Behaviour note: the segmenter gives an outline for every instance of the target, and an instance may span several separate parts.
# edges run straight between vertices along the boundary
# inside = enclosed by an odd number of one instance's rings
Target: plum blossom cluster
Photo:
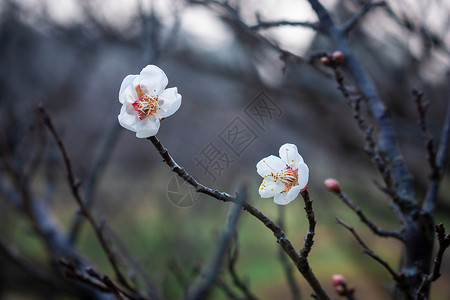
[[[263,159],[257,163],[257,172],[263,179],[259,189],[259,193],[262,198],[269,198],[274,197],[274,203],[281,205],[286,205],[295,199],[301,191],[306,189],[309,175],[309,169],[302,157],[298,152],[296,145],[287,143],[281,146],[279,150],[279,157],[271,155]]]
[[[168,83],[168,79],[164,72],[159,67],[152,65],[148,65],[141,71],[139,75],[129,75],[125,77],[121,85],[119,93],[119,100],[122,105],[118,119],[121,126],[136,133],[137,138],[145,138],[156,135],[159,129],[161,120],[175,113],[179,108],[181,104],[181,97],[176,87],[165,89]]]
[[[168,78],[160,68],[154,65],[148,65],[137,75],[129,75],[124,78],[119,91],[119,100],[122,105],[118,119],[121,126],[136,133],[137,138],[147,138],[156,135],[159,129],[161,120],[175,113],[181,105],[181,97],[176,87],[166,89]],[[306,189],[309,175],[309,170],[302,157],[298,152],[296,145],[287,143],[280,147],[279,156],[270,155],[257,163],[257,173],[264,178],[259,189],[259,193],[262,198],[269,198],[273,197],[276,204],[285,205],[294,200],[300,192]]]

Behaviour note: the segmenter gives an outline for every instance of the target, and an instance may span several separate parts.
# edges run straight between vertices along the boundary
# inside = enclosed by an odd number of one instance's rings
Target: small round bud
[[[337,65],[341,65],[343,64],[345,59],[344,54],[340,51],[334,51],[331,56],[333,63]]]
[[[330,59],[326,56],[324,56],[320,58],[320,62],[325,66],[330,66],[331,64]]]
[[[324,181],[324,183],[325,187],[331,192],[336,194],[340,194],[341,193],[341,189],[339,183],[336,179],[332,178],[329,178]],[[332,277],[337,276],[339,275],[335,275]]]
[[[332,282],[334,287],[339,287],[337,286],[345,285],[346,283],[345,277],[344,276],[339,274],[334,274],[336,275],[332,275]]]

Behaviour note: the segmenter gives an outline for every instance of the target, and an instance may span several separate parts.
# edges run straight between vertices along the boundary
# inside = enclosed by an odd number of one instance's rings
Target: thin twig
[[[254,25],[248,27],[253,30],[265,29],[274,27],[287,26],[295,26],[309,28],[315,30],[317,30],[317,23],[313,22],[304,22],[282,21],[277,21],[269,22],[258,20],[258,24]]]
[[[357,123],[360,130],[364,133],[366,144],[365,151],[369,156],[381,175],[386,185],[386,190],[388,194],[397,204],[400,202],[394,190],[395,183],[393,181],[390,170],[387,163],[383,159],[382,155],[378,149],[376,142],[373,137],[373,130],[365,121],[361,113],[361,95],[352,95],[352,94],[344,83],[344,77],[342,73],[338,68],[334,68],[334,73],[335,79],[338,84],[338,88],[341,92],[348,105],[353,109],[353,117]]]
[[[365,244],[356,232],[353,227],[352,227],[341,220],[337,218],[336,219],[338,224],[342,225],[344,227],[352,233],[352,234],[358,242],[363,248],[363,252],[371,257],[385,267],[385,268],[392,276],[399,286],[402,286],[404,277],[402,274],[398,274],[390,265],[379,256]]]
[[[343,31],[348,34],[351,30],[355,28],[355,27],[364,16],[368,14],[371,10],[377,7],[382,7],[386,6],[386,5],[385,1],[381,1],[379,2],[371,2],[365,5],[362,11],[356,14],[350,18],[347,22],[342,25]]]
[[[359,216],[360,220],[364,223],[371,229],[373,233],[379,236],[386,237],[393,237],[403,241],[403,237],[400,232],[393,230],[383,230],[374,224],[374,222],[367,218],[365,214],[363,212],[360,207],[359,207],[351,201],[345,193],[342,192],[338,194],[339,198],[351,209]]]

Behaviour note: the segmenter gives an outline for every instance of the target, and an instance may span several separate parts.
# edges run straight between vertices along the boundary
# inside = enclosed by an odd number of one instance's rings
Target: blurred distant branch
[[[186,297],[187,300],[207,299],[211,289],[214,285],[219,274],[226,255],[228,251],[237,228],[237,224],[241,212],[242,206],[247,200],[247,194],[245,189],[243,188],[237,196],[235,204],[230,210],[228,218],[228,223],[225,228],[218,248],[213,260],[206,270],[202,271],[202,280]]]
[[[438,189],[445,167],[448,155],[448,149],[450,141],[450,101],[448,101],[447,106],[447,110],[441,135],[440,144],[436,156],[434,156],[434,162],[430,161],[433,158],[430,158],[431,153],[428,154],[430,163],[432,167],[431,180],[429,184],[428,190],[423,205],[424,210],[430,213],[434,211],[436,206]]]
[[[252,293],[247,285],[247,283],[240,278],[236,270],[236,264],[238,259],[239,253],[239,246],[238,241],[237,234],[234,234],[234,241],[233,245],[229,248],[228,255],[228,262],[227,267],[232,279],[234,285],[245,295],[245,299],[252,300],[258,299]],[[284,254],[281,255],[286,258]],[[281,247],[279,251],[282,251]]]
[[[307,260],[307,256],[312,245],[312,237],[315,232],[308,231],[304,249],[305,256],[298,254],[285,234],[277,224],[276,224],[255,207],[247,202],[244,202],[241,207],[263,223],[267,228],[271,230],[277,239],[277,241],[296,266],[299,271],[307,281],[316,294],[317,298],[322,300],[329,299],[328,295],[319,282],[312,271]],[[229,194],[212,189],[201,184],[196,180],[183,168],[178,165],[173,159],[166,148],[162,144],[156,136],[153,136],[148,138],[153,144],[167,165],[177,174],[196,189],[197,192],[206,194],[218,200],[226,202],[237,202],[237,200]],[[306,191],[302,193],[306,205],[307,201],[311,205],[308,193]],[[307,218],[310,219],[311,215],[310,213]]]
[[[429,49],[426,51],[424,51],[424,55],[428,54],[430,49],[434,47],[439,49],[445,53],[446,55],[450,55],[450,50],[445,40],[440,37],[439,35],[432,31],[427,27],[425,23],[417,24],[417,19],[411,17],[404,13],[400,15],[394,11],[388,0],[385,4],[385,9],[388,15],[395,22],[403,28],[410,32],[415,34],[421,38],[424,47]]]
[[[282,249],[280,247],[279,249],[279,258],[283,268],[289,287],[291,291],[292,297],[293,300],[301,300],[301,296],[300,289],[296,281],[293,271],[294,271],[292,266],[289,262],[284,254]],[[284,223],[285,219],[284,208],[283,206],[279,206],[278,213],[279,213],[278,218],[278,223],[281,229],[285,231],[285,227]]]
[[[351,30],[355,28],[355,27],[364,16],[368,14],[371,10],[377,7],[382,7],[386,6],[386,5],[385,1],[382,1],[378,2],[371,2],[367,3],[361,11],[350,18],[347,22],[342,25],[343,31],[348,34]]]
[[[50,116],[42,104],[39,107],[39,108],[43,121],[53,136],[58,146],[63,157],[64,163],[67,173],[68,182],[75,200],[80,208],[82,213],[87,219],[91,225],[97,238],[109,261],[119,282],[131,292],[139,298],[146,299],[140,296],[140,291],[138,290],[128,282],[127,277],[122,272],[119,265],[117,256],[112,250],[106,239],[106,238],[100,226],[97,222],[87,206],[81,197],[79,189],[81,183],[78,178],[76,178],[73,172],[72,164],[62,140],[59,135],[54,126]]]
[[[249,26],[250,29],[255,30],[265,29],[274,27],[289,26],[296,26],[309,28],[315,30],[316,30],[318,26],[317,25],[319,24],[312,22],[303,22],[283,21],[272,21],[270,22],[266,21],[262,21],[262,20],[258,18],[258,21],[256,25]]]
[[[102,145],[100,150],[95,161],[93,162],[92,167],[87,178],[84,182],[84,194],[85,204],[88,209],[91,208],[94,202],[94,195],[95,191],[98,181],[108,162],[114,149],[114,146],[119,136],[121,126],[115,121]],[[69,230],[69,241],[73,244],[75,243],[79,233],[82,226],[83,218],[81,212],[78,212],[75,217],[71,224],[73,224]]]
[[[22,257],[20,255],[18,251],[14,246],[10,245],[2,235],[0,235],[0,256],[3,256],[7,258],[17,266],[26,272],[40,281],[51,286],[55,288],[60,284],[59,279],[50,272],[41,267],[37,267],[33,265]]]

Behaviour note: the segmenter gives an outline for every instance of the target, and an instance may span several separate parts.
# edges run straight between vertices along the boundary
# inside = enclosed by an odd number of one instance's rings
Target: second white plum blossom
[[[271,155],[258,162],[257,167],[258,174],[264,178],[259,189],[259,193],[262,198],[269,198],[274,197],[274,203],[281,205],[286,205],[295,199],[302,190],[306,189],[309,176],[309,168],[304,162],[302,157],[298,152],[296,145],[287,143],[281,146],[279,152],[279,157]]]
[[[178,92],[176,87],[165,89],[168,83],[168,79],[164,72],[159,67],[152,65],[148,65],[141,71],[139,75],[128,75],[123,81],[119,93],[119,100],[122,106],[118,119],[121,126],[136,133],[137,138],[145,138],[156,135],[160,126],[160,120],[171,115],[177,111],[181,104],[181,96]]]

